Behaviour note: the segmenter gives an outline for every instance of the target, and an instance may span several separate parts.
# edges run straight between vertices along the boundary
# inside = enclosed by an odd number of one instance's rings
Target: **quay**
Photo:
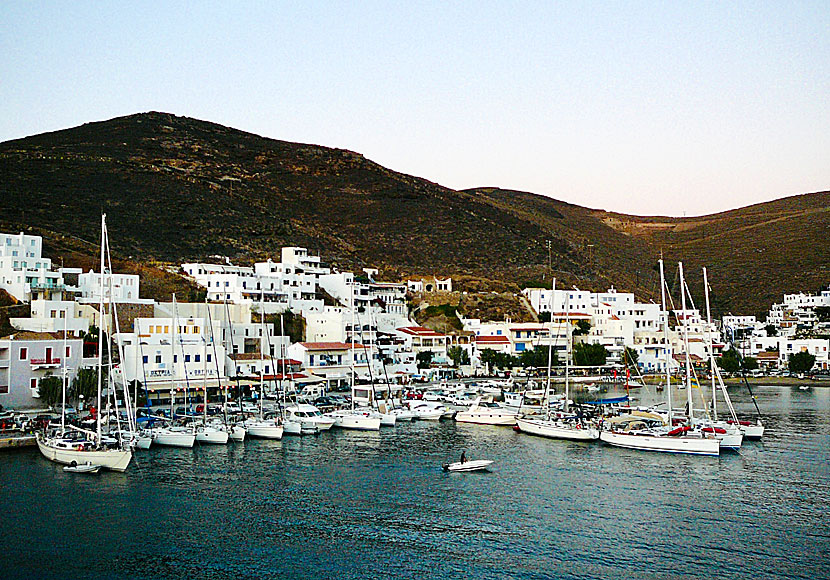
[[[36,445],[36,439],[34,434],[28,434],[21,432],[2,432],[0,435],[0,450],[9,449],[14,449],[22,447],[32,447]]]

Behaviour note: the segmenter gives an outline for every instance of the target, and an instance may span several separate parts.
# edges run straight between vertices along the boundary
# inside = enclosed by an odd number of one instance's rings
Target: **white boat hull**
[[[492,425],[511,426],[516,424],[517,420],[517,414],[513,413],[504,413],[481,411],[460,411],[455,414],[455,421],[462,423],[469,423],[487,425]]]
[[[230,430],[229,436],[233,441],[238,442],[243,442],[245,439],[247,431],[245,428],[239,425],[233,425]]]
[[[379,431],[381,424],[381,420],[379,416],[374,416],[357,413],[349,413],[339,414],[336,413],[330,416],[335,420],[334,426],[345,429],[358,430],[368,430]]]
[[[284,429],[282,425],[278,425],[271,421],[272,422],[254,423],[246,425],[248,436],[254,438],[277,440],[281,439],[284,433]]]
[[[458,472],[465,472],[483,470],[490,466],[494,462],[491,460],[471,460],[473,461],[458,462],[444,465],[443,467],[445,471]]]
[[[620,433],[609,431],[601,431],[600,440],[613,446],[648,451],[715,456],[719,456],[720,442],[714,438],[683,437]]]
[[[227,431],[209,427],[197,430],[195,440],[200,443],[207,444],[227,444],[229,439],[229,435]]]
[[[600,434],[598,429],[592,427],[584,428],[578,428],[565,425],[556,422],[543,419],[529,419],[524,418],[516,420],[520,431],[530,434],[549,438],[579,441],[594,441],[600,439]]]
[[[163,430],[155,431],[153,435],[153,442],[158,445],[174,447],[191,448],[194,446],[196,437],[195,433],[189,432],[170,431],[165,429]]]
[[[107,449],[103,450],[82,450],[58,448],[37,438],[38,447],[42,455],[52,461],[66,465],[82,465],[86,464],[97,465],[113,471],[124,472],[131,461],[132,454],[130,450]]]

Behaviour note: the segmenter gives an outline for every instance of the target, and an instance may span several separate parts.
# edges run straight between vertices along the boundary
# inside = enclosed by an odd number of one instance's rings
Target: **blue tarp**
[[[582,404],[599,405],[614,404],[618,403],[627,402],[629,399],[628,395],[624,395],[618,397],[608,398],[592,401],[583,401]]]

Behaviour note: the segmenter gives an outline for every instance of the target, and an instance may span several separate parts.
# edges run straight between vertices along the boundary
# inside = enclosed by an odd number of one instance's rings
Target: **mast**
[[[663,327],[664,335],[665,352],[666,378],[666,386],[668,413],[668,419],[669,429],[672,429],[672,417],[673,413],[672,406],[671,377],[670,364],[670,347],[668,329],[668,311],[666,310],[665,281],[662,254],[659,260],[659,265],[661,285],[661,305],[664,315],[664,323]]]
[[[568,414],[569,408],[569,364],[570,352],[572,349],[572,336],[569,319],[569,290],[566,290],[565,299],[565,320],[566,340],[565,363],[565,389],[564,412]]]
[[[552,280],[550,306],[549,337],[549,342],[546,385],[544,398],[544,402],[546,406],[546,420],[550,420],[550,402],[549,398],[550,394],[552,357],[553,349],[553,317],[555,301],[555,284],[556,280],[554,276]]]
[[[173,364],[173,375],[171,383],[171,398],[170,405],[171,415],[170,414],[171,423],[175,418],[174,409],[175,391],[176,393],[175,386],[176,382],[175,379],[177,372],[177,365],[174,364],[176,355],[175,348],[176,334],[177,330],[176,303],[175,292],[172,296],[173,312],[171,327],[171,364]],[[184,365],[184,360],[181,364]]]
[[[104,248],[106,232],[106,214],[102,214],[101,252],[100,253],[100,280],[99,289],[100,293],[99,300],[99,326],[98,363],[97,400],[96,401],[96,445],[100,447],[102,439],[101,408],[102,375],[103,373],[103,338],[104,316],[103,306],[104,302]]]
[[[688,417],[689,425],[691,425],[693,417],[693,405],[691,389],[691,362],[689,350],[687,315],[686,308],[686,292],[682,261],[678,263],[681,291],[681,304],[683,315],[683,333],[686,367],[686,380],[685,382],[687,393]]]
[[[259,417],[261,421],[264,417],[263,405],[264,393],[263,387],[264,383],[264,362],[265,358],[264,347],[264,342],[266,334],[264,319],[264,287],[261,291],[260,300],[260,319],[261,326],[260,330],[261,334],[260,339],[260,375],[259,398]]]
[[[355,283],[354,274],[352,274],[351,297],[351,314],[352,318],[351,329],[351,336],[350,340],[351,344],[351,355],[350,359],[351,363],[351,410],[354,410],[354,397],[355,375],[355,315]]]
[[[710,369],[712,392],[712,403],[713,419],[717,421],[717,401],[715,359],[713,349],[713,343],[710,332],[711,318],[709,295],[709,289],[707,273],[707,268],[703,266],[703,277],[707,319],[706,334],[710,357]]]
[[[64,309],[64,320],[63,343],[63,354],[62,361],[63,359],[62,374],[62,393],[61,432],[63,433],[65,430],[66,402],[66,394],[67,372],[66,360],[67,346],[67,313]]]

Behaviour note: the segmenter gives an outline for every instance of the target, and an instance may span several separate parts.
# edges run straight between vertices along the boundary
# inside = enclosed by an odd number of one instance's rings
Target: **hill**
[[[671,259],[684,258],[693,268],[707,262],[713,271],[720,307],[761,312],[785,291],[814,290],[824,282],[819,266],[827,262],[827,250],[818,243],[826,229],[828,193],[812,194],[701,218],[642,218],[588,209],[530,193],[489,188],[455,191],[421,178],[394,172],[350,151],[270,139],[207,122],[161,113],[144,113],[0,143],[0,231],[30,231],[44,236],[49,256],[73,266],[81,247],[95,248],[100,211],[107,211],[114,253],[135,263],[172,262],[226,256],[241,264],[277,255],[281,245],[304,245],[341,269],[379,266],[387,280],[420,274],[453,275],[458,289],[514,291],[527,284],[548,285],[552,273],[562,285],[599,289],[611,286],[658,298],[655,263],[662,247]],[[48,240],[73,240],[71,253]]]

